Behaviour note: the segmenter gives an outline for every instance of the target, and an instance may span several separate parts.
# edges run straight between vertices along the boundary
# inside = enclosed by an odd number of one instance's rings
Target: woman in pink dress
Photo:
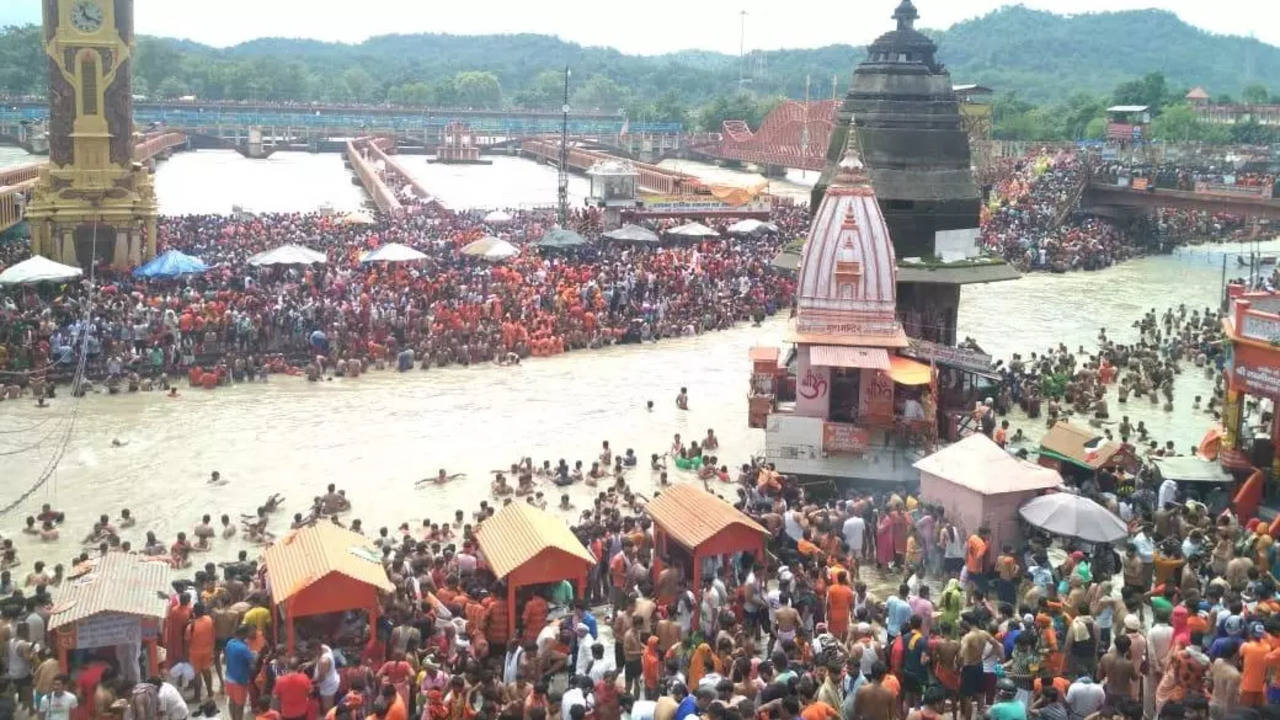
[[[894,557],[893,521],[890,513],[880,513],[876,528],[876,559],[877,565],[882,567],[892,564]]]

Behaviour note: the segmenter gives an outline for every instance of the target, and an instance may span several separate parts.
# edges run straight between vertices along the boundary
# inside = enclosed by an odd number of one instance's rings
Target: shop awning
[[[932,370],[929,366],[901,356],[889,356],[890,365],[889,372],[890,377],[895,383],[903,385],[928,385],[932,379]]]
[[[815,345],[810,347],[810,361],[812,365],[831,367],[856,368],[883,370],[890,370],[890,363],[888,353],[884,348],[855,347],[826,345]]]

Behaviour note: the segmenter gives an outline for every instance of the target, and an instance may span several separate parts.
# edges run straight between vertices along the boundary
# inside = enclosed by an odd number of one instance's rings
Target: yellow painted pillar
[[[1225,395],[1223,409],[1223,417],[1224,435],[1222,443],[1224,449],[1237,449],[1240,445],[1240,435],[1242,416],[1242,411],[1241,393],[1236,390],[1228,389]]]
[[[144,255],[141,259],[143,263],[155,257],[157,253],[157,221],[155,217],[150,217],[145,220],[145,250]]]

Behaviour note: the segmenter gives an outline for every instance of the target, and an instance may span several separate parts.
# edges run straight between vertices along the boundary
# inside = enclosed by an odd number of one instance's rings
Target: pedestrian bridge
[[[1265,196],[1260,192],[1246,192],[1257,188],[1242,188],[1234,192],[1226,188],[1215,190],[1211,188],[1194,191],[1163,189],[1137,189],[1094,180],[1088,184],[1081,201],[1081,206],[1088,212],[1105,215],[1120,213],[1134,209],[1146,209],[1162,207],[1230,214],[1252,219],[1280,220],[1280,200]]]
[[[562,132],[562,113],[530,111],[503,111],[437,108],[403,108],[215,103],[160,103],[138,102],[133,105],[135,122],[141,126],[153,125],[186,132],[194,138],[214,138],[213,145],[240,147],[249,141],[250,132],[260,133],[264,145],[278,149],[345,151],[345,141],[374,135],[394,138],[398,146],[420,146],[428,152],[443,142],[445,127],[454,122],[465,124],[476,137],[477,144],[492,145],[533,136]],[[639,134],[680,136],[683,129],[680,123],[632,123],[620,114],[577,112],[568,114],[568,133],[575,136],[616,137]],[[0,140],[27,137],[22,128],[43,122],[48,116],[47,104],[32,102],[8,102],[0,111]]]

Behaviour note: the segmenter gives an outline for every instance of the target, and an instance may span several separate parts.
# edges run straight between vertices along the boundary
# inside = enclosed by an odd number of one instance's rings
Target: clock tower
[[[134,47],[133,0],[43,0],[43,43],[47,60],[50,109],[48,126],[49,162],[41,171],[25,214],[30,226],[33,252],[64,263],[84,267],[95,261],[104,261],[116,268],[126,268],[148,260],[155,255],[157,209],[151,174],[133,160],[134,134],[132,116],[131,63]]]

